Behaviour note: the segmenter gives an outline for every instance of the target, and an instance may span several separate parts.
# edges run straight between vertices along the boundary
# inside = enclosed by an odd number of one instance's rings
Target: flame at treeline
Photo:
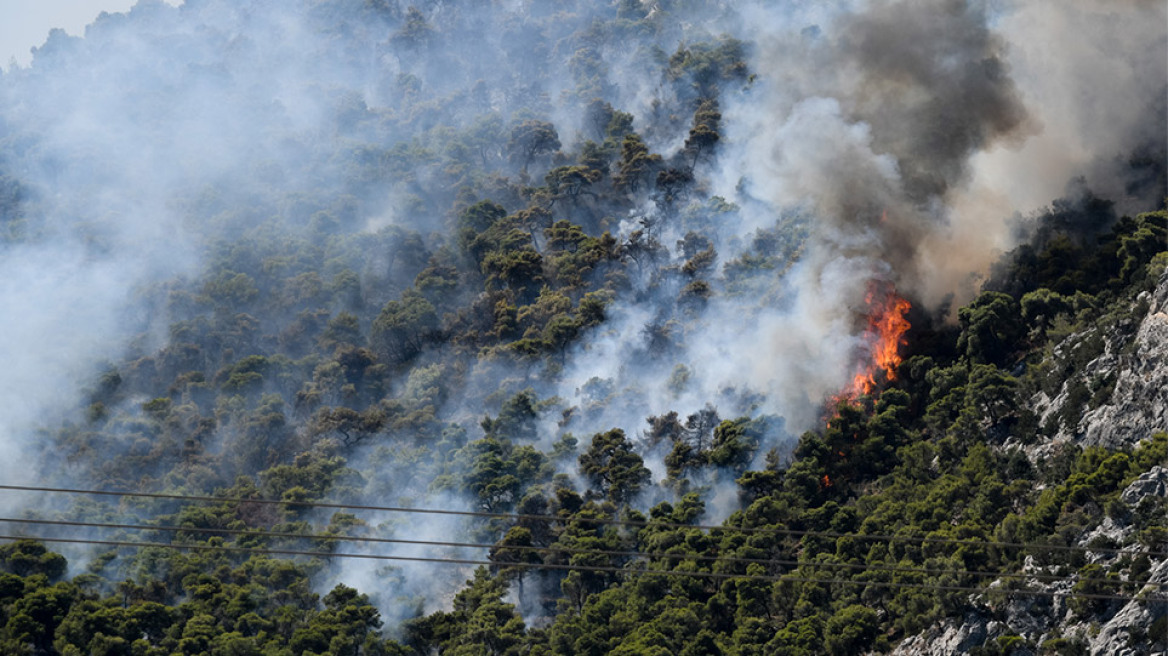
[[[906,343],[905,334],[911,326],[906,316],[911,307],[910,302],[898,295],[891,283],[873,280],[869,282],[865,299],[867,324],[863,334],[864,354],[848,387],[833,399],[835,405],[844,401],[851,401],[872,391],[880,380],[885,382],[895,380],[897,367],[902,360],[901,349]]]

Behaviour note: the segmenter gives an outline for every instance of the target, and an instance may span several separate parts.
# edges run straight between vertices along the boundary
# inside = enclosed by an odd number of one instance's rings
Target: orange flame
[[[899,296],[891,285],[872,281],[869,285],[865,300],[867,307],[867,325],[863,337],[870,359],[861,363],[849,386],[834,399],[836,406],[840,402],[853,400],[872,391],[877,386],[877,375],[882,372],[884,381],[893,381],[896,377],[896,370],[902,360],[899,348],[907,343],[904,336],[911,325],[905,316],[912,306],[907,300]]]
[[[831,487],[833,483],[829,476],[826,474],[822,476],[820,483],[821,482],[822,487],[826,488]]]

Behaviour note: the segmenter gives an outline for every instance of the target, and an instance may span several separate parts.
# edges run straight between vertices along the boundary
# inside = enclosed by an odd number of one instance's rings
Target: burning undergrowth
[[[863,312],[865,326],[861,335],[861,342],[856,358],[856,370],[847,388],[830,399],[829,405],[833,407],[843,403],[853,403],[860,397],[869,394],[878,387],[896,381],[898,368],[904,357],[903,352],[908,343],[907,334],[911,326],[907,316],[913,305],[898,294],[891,283],[873,280],[868,283]]]

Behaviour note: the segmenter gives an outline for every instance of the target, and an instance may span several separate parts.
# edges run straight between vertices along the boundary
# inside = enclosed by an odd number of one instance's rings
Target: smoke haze
[[[394,368],[381,393],[481,438],[480,421],[510,395],[528,388],[552,404],[540,410],[534,443],[545,451],[568,430],[580,438],[619,426],[643,449],[655,481],[664,477],[663,457],[644,443],[646,418],[676,411],[682,418],[712,404],[722,419],[745,416],[771,419],[753,464],[822,421],[822,401],[842,388],[852,374],[867,281],[887,281],[930,313],[973,297],[990,264],[1015,244],[1012,223],[1061,196],[1075,177],[1128,213],[1163,198],[1168,48],[1164,2],[1031,2],[881,1],[783,7],[765,3],[636,4],[641,27],[603,39],[587,33],[592,18],[614,12],[604,3],[565,3],[560,15],[537,2],[429,3],[189,0],[178,7],[142,0],[127,14],[105,14],[77,38],[55,31],[30,62],[0,75],[0,214],[4,238],[0,245],[0,432],[5,480],[23,480],[42,447],[41,428],[81,422],[102,371],[145,359],[160,370],[198,330],[236,320],[239,342],[189,358],[208,377],[280,341],[310,303],[270,309],[264,299],[299,284],[335,318],[342,310],[360,316],[359,335],[371,335],[379,309],[399,299],[434,258],[459,248],[459,212],[479,200],[494,200],[510,214],[522,210],[542,176],[596,139],[584,106],[595,97],[632,116],[630,125],[671,168],[692,158],[684,147],[698,100],[714,89],[721,119],[717,156],[692,155],[695,192],[675,205],[644,187],[617,214],[592,199],[552,206],[556,216],[611,230],[626,253],[652,252],[634,264],[601,322],[549,361],[523,364],[428,346],[415,355],[436,383]],[[280,395],[290,427],[278,450],[310,450],[314,437],[294,408],[312,393],[338,406],[349,393],[323,356],[306,364],[280,364],[313,384],[286,390],[269,375],[262,392]],[[672,52],[727,36],[740,40],[750,75],[725,74],[720,83],[669,77]],[[369,498],[473,508],[480,501],[436,495],[429,482],[379,478],[376,446],[346,452]],[[556,124],[560,146],[508,158],[508,128],[534,119]],[[715,254],[701,287],[694,287],[683,242],[694,230],[707,236]],[[459,297],[477,316],[459,316],[455,300],[433,314],[476,326],[495,309],[465,290]],[[733,479],[707,479],[712,515],[732,511]],[[246,428],[224,421],[207,440],[209,452],[245,443]],[[318,262],[327,280],[279,278],[298,258]],[[296,256],[247,251],[272,233],[297,246]],[[140,416],[147,385],[119,399],[117,411]],[[561,468],[581,491],[586,487],[570,457]],[[421,566],[403,578],[427,582],[438,574]],[[198,406],[193,391],[175,390],[175,402]],[[194,487],[152,472],[143,481]],[[369,570],[335,572],[335,580],[362,579]],[[228,318],[218,298],[248,309]],[[231,483],[227,473],[204,474],[218,485]],[[227,416],[231,408],[203,407],[203,413]],[[654,489],[640,505],[671,496]]]

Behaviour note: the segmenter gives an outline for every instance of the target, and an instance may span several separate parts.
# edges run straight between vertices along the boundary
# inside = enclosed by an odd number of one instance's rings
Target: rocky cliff
[[[1051,349],[1053,375],[1065,375],[1056,393],[1037,392],[1030,401],[1049,437],[1023,449],[1036,465],[1068,445],[1130,448],[1158,432],[1168,430],[1168,273],[1165,269],[1153,290],[1141,293],[1120,314],[1069,335]],[[1075,589],[1078,576],[1056,581],[1027,580],[1027,586],[1047,594],[998,604],[986,594],[971,594],[969,600],[972,610],[959,620],[949,619],[903,641],[891,652],[898,655],[944,656],[974,652],[989,654],[1081,654],[1127,656],[1168,656],[1168,603],[1151,603],[1145,599],[1113,600],[1096,605],[1092,613],[1077,612],[1063,595]],[[1122,549],[1139,549],[1136,531],[1128,519],[1142,508],[1158,507],[1168,495],[1168,468],[1156,466],[1128,485],[1105,517],[1074,540],[1077,546],[1119,545]],[[1132,595],[1156,595],[1157,600],[1168,597],[1168,555],[1150,558],[1148,583]],[[1107,551],[1089,554],[1086,560],[1107,568],[1126,555]],[[1037,575],[1066,574],[1035,566],[1029,558],[1027,571]],[[1069,426],[1058,423],[1068,416],[1077,418]],[[1007,445],[1022,446],[1011,440]]]
[[[1165,269],[1154,292],[1141,294],[1137,303],[1148,303],[1148,310],[1130,347],[1130,355],[1116,357],[1109,355],[1102,358],[1117,363],[1115,387],[1108,402],[1085,413],[1078,428],[1083,443],[1110,446],[1131,446],[1155,432],[1168,430],[1168,269]]]
[[[1166,656],[1168,652],[1164,627],[1168,622],[1168,603],[1148,601],[1140,596],[1155,595],[1158,601],[1168,596],[1168,557],[1151,558],[1147,584],[1132,593],[1137,599],[1129,601],[1115,600],[1100,605],[1099,611],[1088,616],[1076,611],[1063,595],[1075,589],[1075,578],[1050,582],[1036,578],[1027,582],[1027,586],[1043,594],[1000,603],[982,593],[970,595],[969,600],[972,609],[961,621],[947,620],[901,642],[891,653],[898,656],[949,656],[968,653],[996,644],[999,650],[978,652],[1016,656],[1046,654],[1090,654],[1094,656]],[[1147,499],[1168,497],[1168,468],[1155,467],[1126,487],[1119,499],[1130,509],[1135,510]],[[1133,538],[1133,528],[1128,522],[1107,517],[1100,525],[1079,537],[1075,544],[1082,547],[1103,542],[1122,545]],[[1091,555],[1090,560],[1106,566],[1126,556],[1122,553],[1104,552]],[[1054,574],[1049,569],[1036,567],[1028,558],[1026,571],[1033,575]]]

